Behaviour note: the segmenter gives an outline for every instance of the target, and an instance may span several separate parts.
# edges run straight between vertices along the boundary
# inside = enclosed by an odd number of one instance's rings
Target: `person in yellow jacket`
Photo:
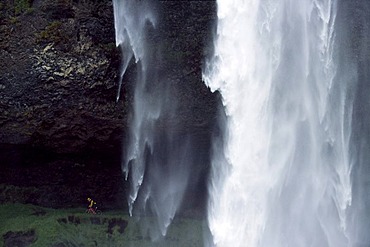
[[[88,210],[87,208],[87,213],[89,213],[96,214],[97,212],[96,213],[97,209],[96,202],[90,198],[87,198],[87,200],[89,203]]]
[[[91,199],[92,198],[87,198],[87,201],[91,202],[90,203],[88,207],[89,209],[93,207],[95,204],[96,206],[96,202]]]

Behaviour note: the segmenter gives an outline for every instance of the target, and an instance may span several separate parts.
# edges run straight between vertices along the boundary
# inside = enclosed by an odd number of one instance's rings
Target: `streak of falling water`
[[[143,97],[143,88],[148,84],[146,72],[149,60],[148,56],[147,37],[147,24],[155,25],[155,17],[149,5],[144,1],[140,2],[132,0],[119,0],[113,1],[116,33],[116,44],[121,47],[123,59],[119,84],[119,89],[117,95],[117,100],[120,98],[122,79],[133,56],[138,66],[138,78],[136,82],[134,109],[134,119],[131,128],[131,138],[128,150],[128,157],[123,167],[127,180],[129,173],[129,162],[136,159],[135,165],[135,169],[132,169],[131,176],[131,185],[129,199],[129,206],[130,214],[132,214],[133,206],[138,194],[139,189],[143,181],[145,166],[143,159],[143,154],[145,146],[144,140],[141,140],[140,135],[142,134],[140,129],[143,121],[143,114],[149,113],[147,107],[143,106],[147,103]],[[146,117],[156,119],[158,114],[156,110],[151,114]]]
[[[122,81],[124,75],[132,58],[134,57],[136,63],[141,62],[141,72],[142,76],[145,76],[145,71],[148,64],[148,54],[147,56],[148,49],[146,39],[146,28],[148,24],[155,26],[156,22],[156,19],[150,5],[146,1],[139,2],[132,0],[118,0],[114,1],[113,0],[115,27],[116,45],[121,47],[123,58],[119,83],[119,87],[116,100],[118,101],[120,97]],[[146,78],[142,78],[142,82],[144,83]]]
[[[128,202],[130,215],[147,216],[142,218],[143,235],[147,236],[148,232],[152,240],[158,240],[166,234],[167,229],[179,208],[187,188],[190,175],[189,165],[194,163],[191,138],[182,131],[182,127],[177,116],[178,105],[174,87],[174,82],[161,75],[164,70],[161,66],[161,48],[156,35],[160,32],[156,30],[159,20],[156,11],[158,7],[155,1],[145,0],[113,0],[117,45],[121,46],[123,59],[120,83],[133,57],[136,63],[137,79],[129,82],[133,84],[133,103],[132,116],[128,128],[129,134],[124,153],[123,171],[126,175],[126,180],[130,180],[130,188]],[[121,89],[121,85],[117,95],[118,101]]]
[[[311,246],[330,247],[349,246],[350,241],[347,212],[351,205],[352,198],[350,146],[353,97],[350,82],[342,77],[345,72],[338,70],[338,56],[345,53],[337,44],[337,0],[238,0],[234,1],[218,0],[218,23],[214,57],[209,61],[203,74],[203,79],[212,91],[220,91],[227,116],[225,123],[225,143],[215,147],[211,175],[208,219],[214,246],[251,247],[307,247]]]

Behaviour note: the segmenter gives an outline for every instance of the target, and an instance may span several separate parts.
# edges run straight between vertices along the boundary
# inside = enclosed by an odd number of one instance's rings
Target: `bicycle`
[[[101,215],[102,213],[102,211],[101,210],[97,210],[97,206],[95,209],[91,207],[89,207],[85,212],[85,213],[97,215]]]

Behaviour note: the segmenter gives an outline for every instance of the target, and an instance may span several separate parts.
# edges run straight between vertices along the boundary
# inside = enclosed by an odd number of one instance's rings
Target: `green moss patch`
[[[50,23],[49,24],[49,25],[45,27],[45,29],[36,35],[38,42],[44,41],[47,42],[52,42],[56,43],[67,42],[68,36],[64,31],[63,27],[63,23],[59,21],[54,21]]]
[[[14,0],[14,11],[15,15],[18,15],[22,13],[27,12],[31,10],[31,0]]]
[[[154,219],[148,217],[144,219],[148,224],[147,226],[138,223],[138,219],[130,217],[121,212],[117,212],[111,211],[98,215],[87,214],[83,208],[65,209],[54,209],[44,208],[32,205],[18,204],[0,204],[0,247],[5,246],[5,243],[11,241],[28,241],[29,246],[128,246],[135,246],[139,247],[152,246],[174,246],[178,247],[203,246],[203,234],[204,222],[192,219],[177,219],[168,230],[167,235],[154,242],[150,241],[148,226],[154,224]]]

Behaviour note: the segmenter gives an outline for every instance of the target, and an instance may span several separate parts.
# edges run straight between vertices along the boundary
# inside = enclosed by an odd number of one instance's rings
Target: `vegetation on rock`
[[[144,247],[148,246],[169,247],[180,247],[203,246],[203,231],[205,226],[205,222],[193,219],[179,219],[173,223],[165,237],[152,242],[147,234],[140,229],[139,219],[130,217],[122,212],[118,211],[110,211],[104,212],[100,215],[87,214],[85,208],[62,209],[54,209],[44,208],[28,204],[4,204],[0,206],[0,247],[14,246],[14,243],[22,243],[22,246],[29,246],[33,247],[42,246],[46,247],[59,246],[137,246]],[[148,221],[153,221],[153,218],[147,217],[144,219]]]
[[[62,27],[62,22],[58,21],[53,21],[47,26],[46,26],[45,30],[41,31],[39,34],[35,34],[37,35],[38,41],[51,42],[58,44],[58,43],[63,42],[67,42],[68,39],[67,36],[63,31],[64,31]]]
[[[14,14],[17,15],[22,14],[20,13],[30,12],[34,10],[31,8],[32,0],[14,0]]]

